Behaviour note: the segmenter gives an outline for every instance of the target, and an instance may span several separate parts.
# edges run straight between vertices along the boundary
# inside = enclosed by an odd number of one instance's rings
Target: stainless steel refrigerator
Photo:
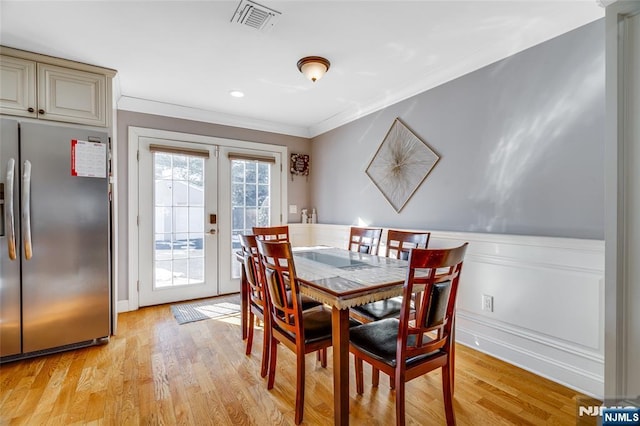
[[[0,223],[0,362],[109,341],[111,327],[110,262],[110,221],[108,171],[108,134],[99,130],[1,118],[0,123]]]

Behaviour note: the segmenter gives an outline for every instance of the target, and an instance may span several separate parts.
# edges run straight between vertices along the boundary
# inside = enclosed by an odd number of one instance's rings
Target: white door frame
[[[138,233],[139,199],[138,189],[139,169],[138,162],[139,138],[150,138],[163,139],[220,146],[271,152],[280,158],[280,165],[287,158],[288,150],[286,146],[229,139],[162,130],[129,126],[128,131],[128,266],[128,298],[129,310],[135,310],[139,309],[138,285],[139,275],[138,258],[140,246]],[[287,178],[285,167],[280,166],[281,197],[280,202],[280,208],[283,218],[286,218],[287,194]],[[219,247],[218,253],[219,257],[218,280],[225,279],[223,270],[230,275],[230,267],[224,264],[226,256],[222,255]],[[218,223],[218,242],[225,238],[230,240],[231,224]],[[228,288],[229,283],[220,283],[219,288]],[[218,197],[226,191],[221,188],[218,189]],[[218,199],[218,207],[223,206]],[[227,253],[230,259],[232,253]]]
[[[640,248],[640,222],[639,218],[640,202],[640,175],[637,170],[640,163],[640,126],[637,119],[640,108],[640,78],[637,71],[640,67],[640,56],[637,52],[640,45],[640,1],[606,2],[606,103],[607,115],[605,145],[605,345],[604,398],[635,397],[640,391],[640,375],[637,369],[637,355],[640,350],[640,338],[637,331],[638,319],[637,308],[640,297],[640,270],[637,259]]]

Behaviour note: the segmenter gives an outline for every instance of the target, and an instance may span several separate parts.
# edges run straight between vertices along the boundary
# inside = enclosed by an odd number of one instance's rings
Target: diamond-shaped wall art
[[[367,168],[366,173],[395,210],[399,213],[439,160],[439,156],[423,141],[408,129],[400,120],[396,118]]]

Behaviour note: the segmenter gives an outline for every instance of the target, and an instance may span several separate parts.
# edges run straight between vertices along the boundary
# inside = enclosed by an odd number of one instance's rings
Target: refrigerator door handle
[[[23,236],[25,257],[26,261],[32,258],[31,226],[30,221],[30,199],[31,167],[31,162],[27,159],[24,163],[22,194],[22,214]]]
[[[7,239],[9,260],[17,260],[16,245],[15,223],[14,216],[14,207],[13,203],[14,197],[14,186],[15,182],[14,178],[15,174],[15,158],[10,158],[7,165],[7,175],[6,179],[7,185],[7,192],[5,200],[5,219],[7,226],[8,237]]]

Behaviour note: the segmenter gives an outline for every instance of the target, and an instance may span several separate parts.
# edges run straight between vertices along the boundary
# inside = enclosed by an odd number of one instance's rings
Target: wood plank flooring
[[[295,359],[290,351],[283,347],[279,349],[275,388],[269,391],[259,374],[262,337],[261,329],[256,330],[252,355],[245,356],[245,342],[241,340],[239,316],[207,320],[181,325],[174,320],[168,304],[120,314],[118,336],[113,336],[109,344],[0,365],[0,425],[293,425],[295,397]],[[576,398],[584,395],[459,344],[456,353],[455,413],[458,425],[576,425]],[[389,389],[387,376],[382,375],[379,388],[371,389],[370,368],[365,367],[365,393],[361,397],[356,394],[352,368],[350,379],[350,424],[371,426],[395,424],[394,392]],[[407,383],[407,424],[445,425],[440,373],[434,372]],[[333,407],[331,359],[327,369],[322,369],[312,353],[307,356],[306,399],[303,425],[325,425],[333,423]]]

